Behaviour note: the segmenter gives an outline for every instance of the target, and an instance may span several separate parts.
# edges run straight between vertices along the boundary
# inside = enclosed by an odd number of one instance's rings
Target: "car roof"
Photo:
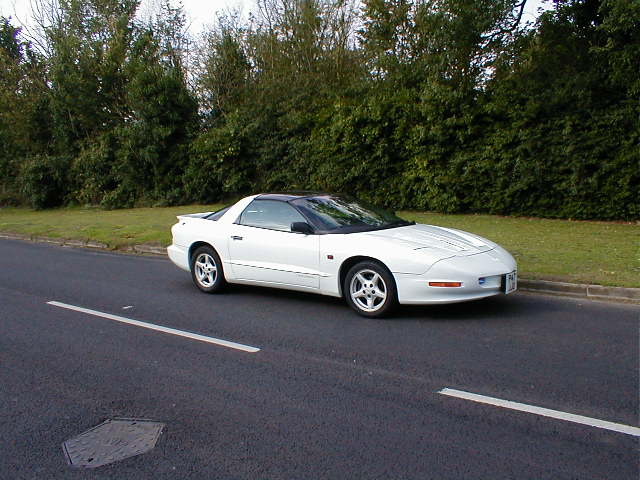
[[[292,191],[290,192],[286,192],[266,193],[258,195],[254,198],[257,200],[271,200],[287,202],[297,199],[301,198],[323,196],[330,196],[333,195],[325,192],[309,191]]]

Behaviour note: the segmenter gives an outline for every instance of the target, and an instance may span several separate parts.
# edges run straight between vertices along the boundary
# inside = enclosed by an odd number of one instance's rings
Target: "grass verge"
[[[499,243],[511,252],[517,259],[521,277],[525,278],[596,284],[611,286],[640,287],[640,225],[631,223],[573,221],[530,218],[503,217],[490,215],[447,215],[419,212],[400,212],[401,217],[424,223],[456,228],[476,233]],[[70,239],[93,240],[105,243],[115,249],[137,244],[168,245],[171,240],[169,227],[175,223],[177,214],[215,210],[221,205],[192,205],[179,207],[126,209],[107,211],[94,208],[72,208],[38,211],[21,208],[0,208],[0,232],[7,232]]]
[[[149,244],[165,246],[171,243],[170,227],[176,223],[176,214],[210,211],[218,209],[220,205],[191,205],[189,206],[158,208],[141,208],[114,210],[104,210],[96,208],[70,208],[36,211],[23,208],[0,208],[0,231],[58,238],[86,240],[93,240],[105,243],[111,248],[118,249],[137,244]]]

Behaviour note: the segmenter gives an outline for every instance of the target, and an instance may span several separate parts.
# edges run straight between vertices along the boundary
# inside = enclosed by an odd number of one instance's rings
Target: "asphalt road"
[[[638,436],[441,395],[440,389],[449,388],[638,427],[639,391],[639,307],[521,294],[453,306],[403,308],[390,320],[371,320],[358,317],[338,299],[269,289],[234,287],[219,295],[204,295],[195,289],[188,274],[175,268],[168,260],[0,240],[0,479],[169,479],[506,479],[638,479]],[[147,417],[167,424],[155,448],[145,454],[91,470],[69,468],[60,446],[64,441],[112,417]],[[52,306],[47,301],[56,301],[261,348],[258,353],[249,353]]]

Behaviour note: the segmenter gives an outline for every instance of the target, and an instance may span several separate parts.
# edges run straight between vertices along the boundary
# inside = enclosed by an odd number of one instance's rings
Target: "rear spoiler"
[[[210,215],[215,212],[205,212],[201,213],[183,214],[182,214],[175,217],[179,220],[185,220],[189,218],[202,218],[206,217]]]

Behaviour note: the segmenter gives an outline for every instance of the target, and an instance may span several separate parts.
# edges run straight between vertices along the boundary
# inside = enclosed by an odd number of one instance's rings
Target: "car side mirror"
[[[306,222],[292,222],[290,228],[291,232],[306,234],[313,234],[314,232],[313,228]]]

